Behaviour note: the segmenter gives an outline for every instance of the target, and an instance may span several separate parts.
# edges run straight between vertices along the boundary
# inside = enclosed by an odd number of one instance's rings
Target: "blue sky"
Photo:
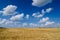
[[[17,28],[26,27],[24,28],[29,27],[59,27],[60,25],[60,20],[59,22],[60,18],[60,4],[59,6],[60,2],[59,0],[0,0],[0,27],[14,28]]]

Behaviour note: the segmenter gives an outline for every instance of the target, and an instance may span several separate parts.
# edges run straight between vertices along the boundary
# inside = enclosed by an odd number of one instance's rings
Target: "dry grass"
[[[60,28],[17,28],[13,29],[15,28],[6,29],[2,28],[2,30],[0,27],[0,40],[60,40]]]

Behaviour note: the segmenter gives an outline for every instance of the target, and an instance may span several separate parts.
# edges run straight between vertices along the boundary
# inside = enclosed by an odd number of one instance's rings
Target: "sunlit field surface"
[[[0,28],[0,40],[60,40],[60,28],[7,28],[9,29],[4,28]]]

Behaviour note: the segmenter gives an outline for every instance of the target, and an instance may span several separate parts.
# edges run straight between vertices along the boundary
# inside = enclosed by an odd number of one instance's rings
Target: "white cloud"
[[[46,13],[50,13],[52,10],[52,8],[47,8],[46,10],[42,9],[40,14],[40,12],[33,13],[32,16],[36,17],[37,18],[43,17]]]
[[[44,15],[46,13],[44,9],[42,9],[41,13]]]
[[[24,16],[23,12],[22,14],[19,14],[11,17],[10,20],[16,21],[14,20],[21,20]]]
[[[46,18],[42,18],[40,21],[41,23],[46,22],[50,19],[47,17]]]
[[[31,23],[29,23],[29,26],[33,28],[34,27],[39,27],[39,24]]]
[[[16,20],[20,20],[24,18],[24,14],[22,13],[20,14],[16,14],[18,15],[13,16],[9,19],[8,20],[6,19],[1,19],[0,17],[0,25],[6,26],[5,25],[8,27],[12,27],[10,26],[18,28],[16,27],[29,27],[27,26],[32,27],[40,27],[50,25],[54,24],[54,22],[50,22],[49,18],[48,17],[44,18],[42,18],[39,22],[43,23],[42,24],[38,23],[34,24],[36,23],[28,23],[30,24],[26,23],[23,23],[19,24],[21,23],[17,23],[21,21],[16,22]],[[6,7],[2,9],[4,10],[0,11],[0,13],[3,13],[3,15],[13,15],[18,12],[16,12],[17,6],[13,5],[9,5]],[[34,17],[39,18],[44,16],[46,14],[44,13],[48,13],[51,12],[52,8],[49,8],[45,10],[43,8],[40,15],[40,12],[34,13],[31,15]],[[25,17],[27,19],[29,19],[30,15],[27,14]],[[40,1],[38,0],[37,0],[35,1]],[[35,20],[34,19],[34,21],[35,21]],[[21,24],[22,24],[22,25],[21,26]]]
[[[53,27],[54,26],[55,27],[59,26],[59,25],[55,26],[56,24],[54,24],[55,22],[50,22],[50,21],[48,21],[43,24],[42,22],[40,25],[39,23],[21,23],[21,22],[16,22],[16,21],[14,22],[15,21],[7,20],[7,19],[2,19],[0,18],[0,25],[1,27],[3,26],[3,27],[7,27],[7,28],[20,28],[20,27],[23,27],[23,28],[26,27],[26,28],[37,28],[37,27]],[[54,25],[53,24],[54,24]],[[2,26],[1,25],[2,25]],[[52,25],[52,26],[51,26]]]
[[[52,8],[47,8],[45,11],[43,8],[41,12],[42,14],[49,13],[54,9]]]
[[[49,8],[45,10],[47,11],[45,12],[50,13],[52,10],[52,8]]]
[[[2,15],[12,15],[18,12],[14,11],[17,9],[17,6],[13,5],[9,5],[4,8],[3,9],[1,12],[4,14]]]
[[[48,20],[45,24],[45,26],[51,25],[55,23],[56,22],[50,22]]]
[[[29,19],[29,15],[27,14],[25,18],[28,19]]]
[[[15,28],[21,27],[20,22],[16,22],[15,20],[15,22],[10,20],[0,18],[0,27],[4,27],[7,28],[5,27],[10,28],[14,28],[17,27]]]
[[[31,0],[33,1],[32,4],[34,6],[41,7],[47,5],[47,4],[52,2],[52,0]]]
[[[41,24],[41,27],[51,27],[49,26],[53,27],[52,26],[55,22],[52,21],[51,23],[50,18],[46,17],[47,18],[43,18],[39,20],[41,21],[37,22]]]
[[[4,24],[7,20],[5,19],[0,19],[0,24]]]
[[[40,14],[38,11],[38,13],[34,13],[31,15],[37,18],[43,17],[44,14]]]
[[[0,17],[0,24],[5,25],[12,24],[14,22],[6,19],[1,19]]]

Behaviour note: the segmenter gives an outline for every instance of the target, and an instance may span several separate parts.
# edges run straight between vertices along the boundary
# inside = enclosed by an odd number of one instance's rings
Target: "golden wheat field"
[[[9,29],[5,28],[0,28],[0,40],[60,40],[60,28],[7,28]]]

